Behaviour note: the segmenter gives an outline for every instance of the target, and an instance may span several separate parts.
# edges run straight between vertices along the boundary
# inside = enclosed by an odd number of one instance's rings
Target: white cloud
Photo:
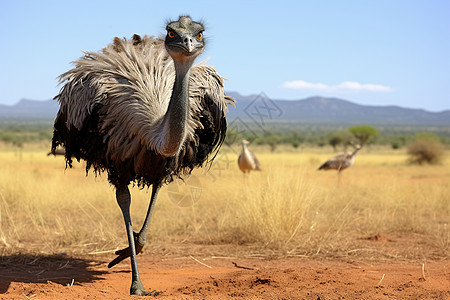
[[[337,91],[344,92],[359,92],[363,91],[378,92],[388,92],[393,91],[393,88],[387,86],[375,84],[363,84],[356,82],[349,81],[343,82],[337,85],[328,85],[321,83],[312,83],[301,80],[292,81],[284,82],[282,86],[283,88],[298,89],[304,89],[324,91],[337,92]]]
[[[311,83],[300,80],[295,81],[285,82],[283,85],[284,88],[299,89],[305,89],[324,90],[329,89],[329,86],[326,85],[321,83]]]

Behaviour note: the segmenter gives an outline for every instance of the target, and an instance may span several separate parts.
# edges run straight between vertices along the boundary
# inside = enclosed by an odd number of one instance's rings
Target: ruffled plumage
[[[191,68],[189,82],[189,114],[186,126],[186,136],[184,147],[173,157],[165,158],[160,153],[163,138],[162,121],[167,111],[175,78],[175,70],[173,61],[166,51],[163,39],[150,37],[141,38],[135,35],[132,40],[115,38],[113,43],[109,45],[100,52],[85,52],[84,56],[75,62],[75,67],[60,76],[60,82],[64,84],[59,95],[54,98],[60,102],[60,108],[55,122],[52,148],[54,151],[59,144],[65,146],[68,165],[71,165],[72,157],[86,160],[88,169],[92,166],[97,171],[107,170],[111,181],[125,184],[134,180],[147,185],[153,184],[160,177],[170,181],[173,175],[189,172],[196,166],[201,166],[211,153],[221,145],[225,136],[226,126],[225,114],[229,104],[234,105],[234,99],[225,95],[223,88],[223,78],[210,66],[203,64],[196,65]]]

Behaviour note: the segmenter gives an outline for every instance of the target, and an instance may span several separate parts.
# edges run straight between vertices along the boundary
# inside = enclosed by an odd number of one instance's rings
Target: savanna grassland
[[[240,146],[224,146],[211,167],[197,170],[183,182],[179,180],[162,189],[151,224],[150,239],[145,251],[161,255],[178,255],[187,253],[222,256],[239,255],[243,257],[306,257],[349,258],[357,260],[448,260],[450,253],[450,154],[448,150],[442,165],[408,165],[406,151],[374,146],[362,148],[353,167],[344,171],[339,185],[336,171],[316,171],[319,165],[334,154],[331,147],[298,149],[279,147],[273,153],[263,146],[249,146],[259,157],[263,170],[245,176],[239,171],[236,161]],[[107,181],[105,175],[96,176],[91,172],[86,177],[84,163],[75,163],[73,169],[66,169],[63,156],[47,156],[47,145],[43,144],[29,148],[18,149],[2,146],[0,153],[0,250],[1,255],[30,254],[53,254],[88,255],[112,252],[127,245],[122,216],[115,199],[114,189]],[[146,212],[150,190],[135,187],[132,191],[132,214],[135,230],[139,229]]]

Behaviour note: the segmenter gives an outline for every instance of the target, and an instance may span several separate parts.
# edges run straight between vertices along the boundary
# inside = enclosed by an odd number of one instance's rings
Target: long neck
[[[171,97],[169,104],[168,109],[163,121],[163,126],[165,135],[161,153],[165,156],[171,156],[177,153],[182,146],[186,137],[186,124],[188,119],[189,109],[189,104],[188,85],[191,64],[185,64],[179,65],[175,64],[176,76]]]

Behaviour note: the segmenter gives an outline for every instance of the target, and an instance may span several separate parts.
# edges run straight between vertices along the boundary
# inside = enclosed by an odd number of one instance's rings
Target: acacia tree
[[[379,132],[375,127],[367,125],[358,125],[360,126],[355,126],[348,129],[358,141],[361,146],[362,146],[371,141],[375,138],[379,136]]]

